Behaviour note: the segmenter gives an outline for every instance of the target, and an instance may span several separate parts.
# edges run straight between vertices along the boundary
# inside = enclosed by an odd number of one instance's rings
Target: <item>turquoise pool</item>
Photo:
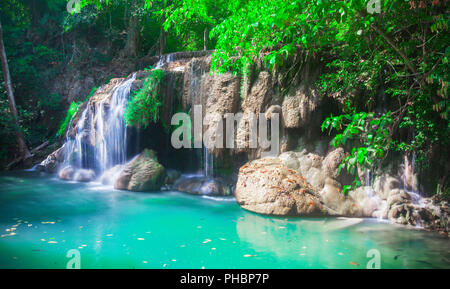
[[[14,172],[0,175],[0,268],[65,268],[70,259],[66,255],[69,250],[74,249],[80,251],[80,268],[299,268],[365,268],[371,259],[367,254],[372,248],[379,252],[380,268],[450,268],[450,241],[438,234],[407,228],[372,219],[304,218],[274,218],[256,215],[240,208],[232,198],[209,198],[173,192],[137,193],[119,191],[94,183],[74,183],[64,182],[46,174],[35,172]]]

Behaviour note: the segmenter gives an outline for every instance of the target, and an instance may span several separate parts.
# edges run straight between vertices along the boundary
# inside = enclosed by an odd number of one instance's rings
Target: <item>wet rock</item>
[[[131,87],[130,86],[131,91],[140,91],[138,90],[142,89],[144,83],[143,80],[137,79],[133,81]]]
[[[118,178],[124,167],[124,165],[117,165],[113,167],[104,172],[100,179],[100,182],[105,185],[113,185],[116,179]]]
[[[116,88],[127,80],[126,78],[113,78],[106,84],[97,89],[90,99],[82,104],[73,118],[70,127],[68,127],[68,137],[74,138],[77,134],[77,125],[79,121],[84,121],[86,130],[82,138],[83,142],[90,146],[95,147],[98,136],[99,138],[97,128],[99,127],[98,122],[102,120],[96,117],[91,119],[91,115],[96,115],[95,112],[100,110],[102,106],[106,109],[108,108],[112,97],[114,89]],[[87,108],[89,112],[84,115],[84,119],[82,119],[83,115],[83,111]]]
[[[294,170],[298,170],[300,166],[300,164],[296,153],[291,151],[289,151],[280,155],[279,158],[287,167]]]
[[[158,163],[155,152],[147,149],[143,151],[143,152],[126,164],[119,176],[114,185],[115,189],[134,191],[158,191],[164,183],[166,176],[166,172],[163,166]]]
[[[416,193],[406,191],[402,189],[399,179],[387,174],[377,177],[373,186],[362,186],[350,191],[346,196],[342,195],[342,190],[345,178],[337,174],[337,168],[345,155],[343,150],[339,149],[330,152],[325,158],[305,150],[301,152],[294,152],[290,151],[282,154],[277,158],[263,158],[246,164],[240,168],[236,190],[236,201],[244,208],[261,214],[278,215],[312,215],[321,214],[354,217],[372,217],[388,219],[392,222],[442,232],[447,236],[450,211],[448,204],[444,202],[422,197]],[[313,203],[315,207],[306,207],[307,203]]]
[[[74,175],[73,178],[75,181],[82,182],[89,182],[94,180],[96,176],[95,172],[93,170],[85,169],[78,169],[80,170],[76,170]]]
[[[342,161],[346,156],[345,152],[342,148],[338,148],[331,151],[327,155],[323,160],[322,167],[324,174],[331,178],[335,179],[342,184],[345,185],[351,184],[354,178],[345,171],[347,170],[341,170],[338,176],[338,168]]]
[[[352,212],[353,208],[353,202],[347,197],[342,194],[342,185],[334,179],[327,177],[325,180],[325,185],[320,194],[324,203],[328,206],[329,209],[333,210],[335,215],[351,215],[346,212]]]
[[[48,173],[54,173],[62,162],[63,162],[64,156],[64,151],[63,147],[61,147],[49,155],[48,154],[47,158],[37,165],[36,169],[40,171],[44,171]]]
[[[299,174],[305,178],[307,182],[314,186],[318,189],[322,189],[325,183],[325,180],[327,176],[322,169],[322,164],[323,158],[318,155],[313,153],[309,153],[305,150],[299,153],[296,153],[299,164],[299,166],[297,170]]]
[[[74,175],[75,173],[75,169],[71,166],[67,166],[63,168],[58,172],[58,177],[63,180],[73,180]]]
[[[423,228],[427,230],[442,232],[443,234],[448,236],[450,220],[450,213],[447,202],[435,203],[429,198],[422,198],[418,201],[414,193],[410,193],[405,191],[396,189],[392,191],[392,195],[388,197],[386,210],[387,214],[387,217],[391,222],[416,227]]]
[[[166,177],[165,184],[173,184],[181,175],[179,171],[171,169],[167,169],[166,172]]]
[[[267,157],[250,162],[240,168],[235,194],[238,204],[245,209],[261,214],[272,215],[279,215],[283,216],[288,215],[294,216],[307,215],[322,215],[326,213],[326,209],[322,206],[319,195],[309,183],[300,175],[295,171],[287,167],[280,159],[272,157]]]
[[[386,200],[393,190],[402,188],[401,187],[401,181],[397,178],[387,174],[383,174],[381,175],[376,177],[374,181],[373,187],[374,189],[382,199]]]
[[[173,188],[178,191],[192,194],[201,195],[227,196],[232,195],[231,185],[226,181],[220,178],[213,178],[202,176],[183,176],[174,183]]]

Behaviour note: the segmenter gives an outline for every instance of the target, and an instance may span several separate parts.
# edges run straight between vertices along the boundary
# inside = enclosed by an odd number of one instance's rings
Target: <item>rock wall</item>
[[[210,140],[215,141],[221,129],[220,120],[225,124],[225,113],[243,113],[242,119],[237,122],[234,130],[236,142],[234,148],[213,148],[208,151],[215,156],[215,168],[226,169],[235,177],[237,202],[244,208],[261,214],[278,215],[325,215],[384,218],[396,223],[418,226],[448,233],[449,213],[448,203],[430,198],[423,198],[412,192],[418,189],[417,180],[412,169],[406,163],[402,172],[396,173],[394,169],[375,173],[374,182],[363,182],[364,186],[352,191],[346,196],[342,195],[342,187],[352,182],[352,177],[345,173],[337,174],[337,169],[345,155],[344,150],[332,148],[329,144],[330,138],[320,133],[320,125],[324,118],[337,109],[334,98],[321,98],[314,84],[322,71],[321,65],[310,59],[302,61],[294,56],[292,67],[284,71],[267,71],[261,63],[248,67],[248,72],[241,77],[230,73],[218,74],[211,71],[211,52],[181,53],[143,60],[140,66],[150,63],[166,71],[160,90],[162,101],[162,122],[168,125],[173,114],[182,111],[190,114],[193,119],[194,105],[202,105],[202,117],[217,116],[203,123],[202,133],[212,132]],[[263,113],[266,119],[271,119],[274,113],[280,113],[280,153],[279,157],[261,158],[263,148],[250,148],[249,138],[250,120],[250,113]],[[214,182],[202,178],[176,181],[176,186],[192,193],[201,193],[204,187],[216,194],[228,194],[227,184],[221,181]],[[95,103],[104,99],[109,90],[125,79],[118,78],[101,87],[92,98],[88,108],[95,111]],[[55,170],[61,157],[61,149],[49,156],[40,166],[50,172]],[[131,89],[138,90],[148,72],[138,71]],[[69,131],[69,137],[75,133],[71,130],[80,119],[80,115],[76,115]],[[93,133],[86,137],[86,143],[94,146]],[[360,170],[360,178],[364,180],[366,171]],[[187,150],[185,154],[195,155],[194,150]],[[158,151],[159,158],[165,159],[165,155]],[[168,135],[151,136],[162,139]],[[229,128],[225,127],[224,135]]]
[[[286,152],[275,158],[263,158],[248,163],[240,169],[235,193],[237,202],[244,208],[257,213],[269,215],[280,215],[313,216],[319,214],[332,216],[363,217],[387,219],[394,223],[440,232],[444,235],[449,236],[450,208],[448,202],[434,198],[424,198],[416,193],[406,190],[405,184],[400,177],[387,174],[382,174],[376,177],[372,185],[368,184],[351,191],[345,197],[342,193],[343,185],[351,183],[352,178],[344,172],[337,174],[338,165],[345,156],[344,151],[340,148],[330,152],[326,157],[305,151],[299,152]]]

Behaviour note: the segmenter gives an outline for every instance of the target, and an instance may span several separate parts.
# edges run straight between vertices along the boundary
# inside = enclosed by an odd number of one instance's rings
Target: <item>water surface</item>
[[[119,191],[97,184],[65,182],[43,173],[31,172],[14,172],[0,175],[0,268],[65,268],[69,259],[65,256],[70,249],[78,249],[81,257],[81,268],[365,268],[369,260],[366,253],[372,249],[379,250],[381,259],[381,268],[450,268],[450,243],[448,239],[437,234],[390,224],[370,219],[304,218],[273,218],[257,215],[241,209],[232,198],[208,198],[173,192],[139,193]]]

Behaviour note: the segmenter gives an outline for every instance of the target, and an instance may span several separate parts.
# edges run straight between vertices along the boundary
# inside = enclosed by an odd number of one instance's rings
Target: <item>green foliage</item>
[[[159,108],[162,104],[159,94],[159,84],[164,75],[164,71],[162,70],[149,68],[145,70],[149,71],[149,75],[145,79],[141,89],[130,96],[131,99],[128,104],[124,117],[125,121],[128,126],[141,126],[145,128],[152,122],[156,122],[160,119],[159,112]]]
[[[75,102],[72,102],[70,105],[68,110],[66,116],[61,124],[57,133],[57,136],[62,136],[64,135],[67,128],[76,112],[78,111],[79,103]]]
[[[388,149],[390,137],[388,128],[392,123],[392,119],[389,112],[376,118],[373,113],[360,112],[362,113],[355,113],[336,116],[330,116],[324,121],[321,128],[323,132],[326,128],[330,130],[334,129],[338,132],[332,141],[332,145],[336,148],[340,146],[344,146],[352,141],[351,154],[346,156],[339,165],[337,173],[340,174],[341,170],[346,168],[348,173],[354,176],[354,180],[351,186],[344,186],[342,194],[346,194],[349,189],[357,187],[362,184],[358,179],[358,166],[365,168],[372,168],[385,156]]]
[[[99,87],[93,87],[90,92],[85,98],[83,101],[79,102],[74,101],[70,104],[66,114],[66,116],[63,121],[60,125],[57,134],[58,138],[59,137],[64,135],[67,129],[70,124],[73,117],[78,111],[78,110],[82,103],[83,103],[89,100],[91,96],[93,96],[96,91]]]
[[[36,9],[30,1],[4,0],[0,5],[6,47],[23,131],[28,141],[37,142],[45,120],[51,127],[52,116],[60,109],[61,98],[48,90],[48,85],[68,63],[81,69],[106,65],[126,48],[131,36],[135,36],[136,52],[132,57],[157,55],[160,41],[166,38],[166,52],[203,49],[205,31],[209,34],[208,49],[214,48],[211,70],[245,73],[250,64],[263,59],[268,68],[277,70],[283,66],[296,67],[287,61],[288,57],[300,52],[308,58],[315,58],[327,66],[316,85],[321,93],[335,99],[339,104],[343,115],[326,119],[323,128],[336,129],[333,145],[343,146],[352,154],[345,160],[345,167],[349,172],[356,171],[352,163],[364,166],[376,166],[390,150],[406,153],[414,152],[425,164],[437,149],[443,149],[446,156],[450,136],[448,95],[450,44],[448,4],[442,1],[396,0],[381,1],[381,13],[369,14],[367,8],[368,0],[337,1],[321,0],[171,0],[135,0],[131,1],[111,0],[82,0],[80,13],[68,14],[65,8],[67,0],[46,0]],[[157,93],[160,72],[152,71],[142,90],[132,96],[126,115],[127,124],[147,126],[150,122],[158,120],[161,102]],[[15,129],[8,124],[7,116],[2,116],[2,138]],[[4,88],[0,93],[5,100]],[[162,37],[162,27],[167,35]],[[369,125],[373,121],[376,129]]]

